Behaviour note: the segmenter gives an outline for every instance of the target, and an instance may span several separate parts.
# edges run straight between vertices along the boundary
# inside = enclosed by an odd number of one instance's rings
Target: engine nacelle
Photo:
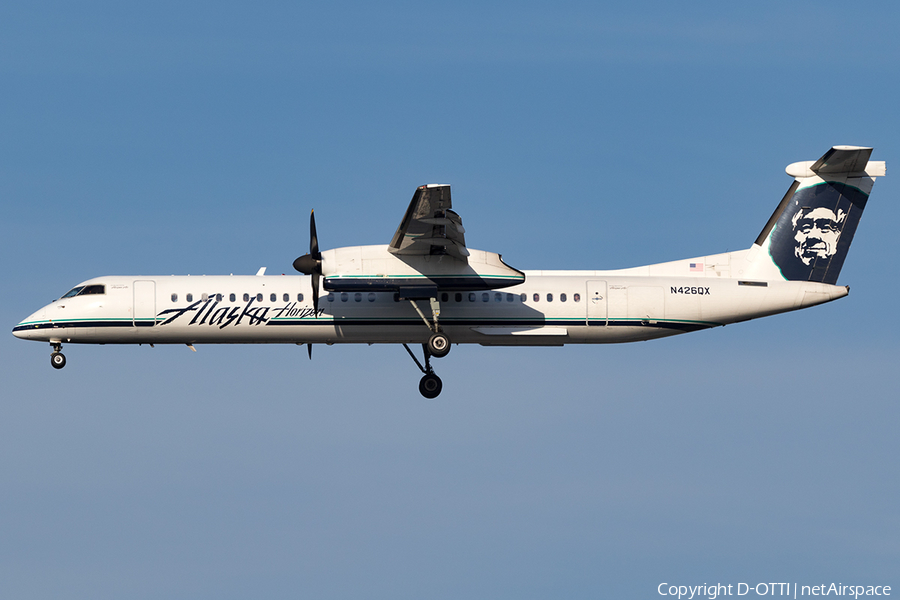
[[[449,255],[401,255],[390,253],[387,245],[375,245],[339,248],[322,252],[322,272],[325,290],[338,292],[379,291],[400,293],[402,297],[417,298],[434,297],[438,291],[465,291],[499,289],[519,284],[525,281],[525,274],[505,264],[499,254],[470,249],[466,263]]]

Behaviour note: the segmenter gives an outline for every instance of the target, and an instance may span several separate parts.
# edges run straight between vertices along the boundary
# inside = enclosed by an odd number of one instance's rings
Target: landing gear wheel
[[[419,391],[425,398],[432,399],[437,397],[442,392],[442,380],[436,375],[432,373],[426,375],[420,380],[419,387]]]
[[[451,347],[449,337],[443,333],[434,333],[427,342],[427,351],[433,356],[439,358],[446,356],[449,352]]]
[[[51,365],[56,369],[62,369],[66,364],[66,358],[62,353],[58,352],[53,352],[50,357]]]

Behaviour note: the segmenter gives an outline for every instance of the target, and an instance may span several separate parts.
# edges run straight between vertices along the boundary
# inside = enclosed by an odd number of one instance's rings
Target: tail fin
[[[835,284],[872,188],[876,177],[885,175],[885,162],[869,162],[872,148],[848,146],[834,146],[818,160],[794,163],[785,169],[795,180],[757,239],[748,257],[751,262],[744,276],[766,279],[778,278]]]

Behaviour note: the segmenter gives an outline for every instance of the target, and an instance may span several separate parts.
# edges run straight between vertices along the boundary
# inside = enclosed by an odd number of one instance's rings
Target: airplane
[[[885,161],[869,161],[872,147],[834,146],[817,160],[792,163],[785,171],[795,179],[750,249],[617,270],[579,271],[521,271],[506,264],[499,254],[467,248],[461,217],[452,209],[450,185],[432,184],[418,187],[390,244],[319,250],[314,211],[310,217],[310,251],[292,263],[301,276],[266,276],[264,267],[254,276],[109,276],[86,280],[17,324],[12,333],[19,338],[50,343],[52,367],[60,369],[67,365],[61,344],[184,344],[194,351],[194,344],[287,343],[307,346],[311,360],[313,344],[402,344],[422,373],[418,391],[426,398],[437,398],[443,386],[430,361],[447,355],[453,344],[479,344],[485,346],[551,346],[642,341],[702,330],[817,305],[847,296],[850,287],[835,285],[876,177],[886,175]],[[419,360],[408,345],[422,344],[424,361]]]

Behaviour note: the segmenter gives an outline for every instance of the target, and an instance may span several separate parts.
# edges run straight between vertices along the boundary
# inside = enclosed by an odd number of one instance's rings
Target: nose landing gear
[[[66,364],[66,357],[61,353],[62,345],[58,343],[50,343],[53,350],[50,356],[50,361],[52,366],[56,369],[62,369]]]

